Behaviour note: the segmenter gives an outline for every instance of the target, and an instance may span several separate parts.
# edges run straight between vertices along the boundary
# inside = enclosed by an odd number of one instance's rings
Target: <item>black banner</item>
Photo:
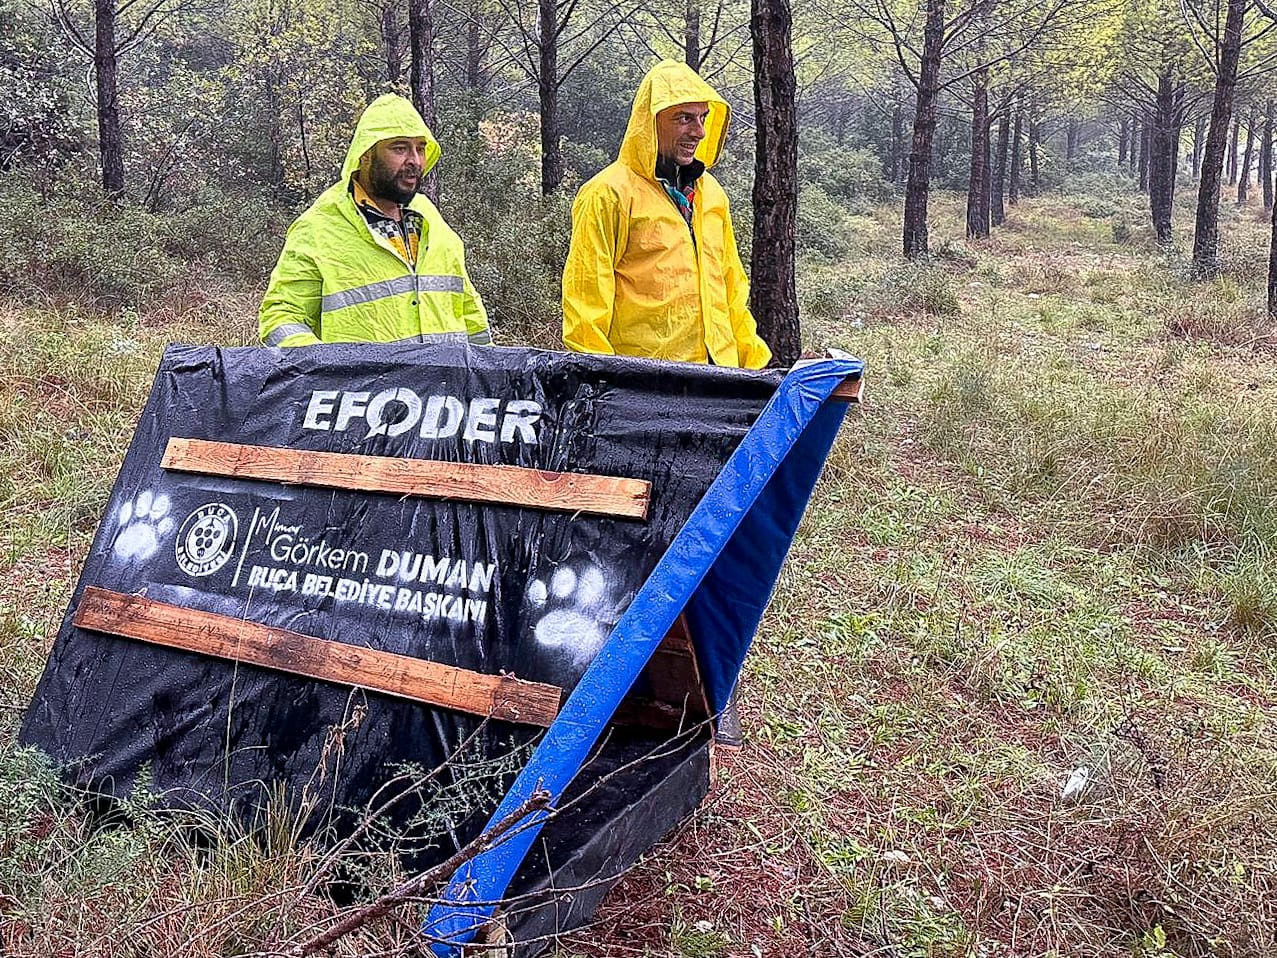
[[[353,345],[291,350],[174,347],[167,351],[22,731],[22,741],[45,749],[82,784],[122,798],[140,782],[172,804],[256,807],[273,785],[303,791],[326,761],[328,807],[358,809],[403,767],[435,768],[469,740],[468,762],[489,763],[503,784],[537,731],[337,685],[76,628],[70,620],[87,585],[323,638],[497,675],[505,673],[571,690],[665,549],[778,385],[773,374],[513,349]],[[506,466],[650,481],[651,505],[644,519],[360,492],[177,472],[160,465],[173,437],[312,451]],[[490,798],[444,824],[464,832],[492,808],[504,785],[494,785]],[[331,754],[336,727],[345,727],[339,762]]]

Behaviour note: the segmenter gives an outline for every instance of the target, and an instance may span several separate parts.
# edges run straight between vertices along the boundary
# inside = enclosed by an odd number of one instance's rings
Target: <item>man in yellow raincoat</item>
[[[566,347],[583,352],[618,354],[761,369],[772,358],[748,309],[749,288],[734,237],[726,193],[707,171],[719,157],[730,118],[730,106],[687,65],[664,60],[647,73],[638,90],[618,159],[581,187],[572,210],[573,232],[563,277],[563,336]]]
[[[260,339],[267,346],[311,345],[316,343],[462,340],[475,344],[491,344],[486,311],[466,272],[462,242],[429,200],[416,192],[419,184],[440,157],[440,147],[416,109],[404,98],[389,94],[377,98],[360,117],[338,182],[326,190],[291,226],[259,312]]]

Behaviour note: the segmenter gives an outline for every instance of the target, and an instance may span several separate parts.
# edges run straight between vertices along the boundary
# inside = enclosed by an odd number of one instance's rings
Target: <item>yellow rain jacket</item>
[[[274,270],[259,313],[260,338],[266,346],[284,346],[363,341],[382,342],[466,337],[475,344],[491,343],[485,309],[466,272],[462,242],[427,198],[417,194],[407,206],[422,215],[421,235],[415,267],[384,238],[374,235],[350,195],[350,181],[364,154],[378,141],[400,137],[424,137],[427,141],[423,175],[433,167],[440,154],[439,145],[410,101],[389,93],[376,99],[361,115],[346,157],[340,180],[324,192],[289,228],[283,251]]]
[[[692,215],[695,243],[679,210],[656,177],[657,147],[656,114],[669,107],[698,101],[709,104],[706,133],[695,155],[708,169],[719,157],[730,118],[730,106],[687,65],[664,60],[647,73],[638,90],[618,159],[582,186],[574,203],[572,239],[563,275],[563,339],[568,349],[753,368],[763,368],[771,356],[748,309],[749,287],[734,238],[726,193],[707,171],[697,182]]]

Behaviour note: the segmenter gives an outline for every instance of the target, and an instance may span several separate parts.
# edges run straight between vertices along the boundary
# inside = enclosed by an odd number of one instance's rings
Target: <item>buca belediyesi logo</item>
[[[180,528],[175,547],[176,561],[181,570],[193,577],[207,576],[221,569],[231,557],[234,551],[238,525],[237,517],[234,511],[222,503],[207,503],[190,514]]]

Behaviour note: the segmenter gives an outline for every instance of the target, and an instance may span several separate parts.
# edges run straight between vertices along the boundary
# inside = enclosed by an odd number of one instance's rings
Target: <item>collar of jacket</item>
[[[363,214],[370,214],[380,218],[394,221],[395,217],[387,215],[379,206],[362,185],[357,175],[352,175],[350,182],[350,192],[357,209]],[[409,205],[398,204],[401,219],[406,213],[415,212]]]
[[[693,159],[691,163],[681,166],[671,159],[658,156],[655,167],[655,175],[657,179],[685,192],[697,182],[706,169],[705,164],[697,159]]]

